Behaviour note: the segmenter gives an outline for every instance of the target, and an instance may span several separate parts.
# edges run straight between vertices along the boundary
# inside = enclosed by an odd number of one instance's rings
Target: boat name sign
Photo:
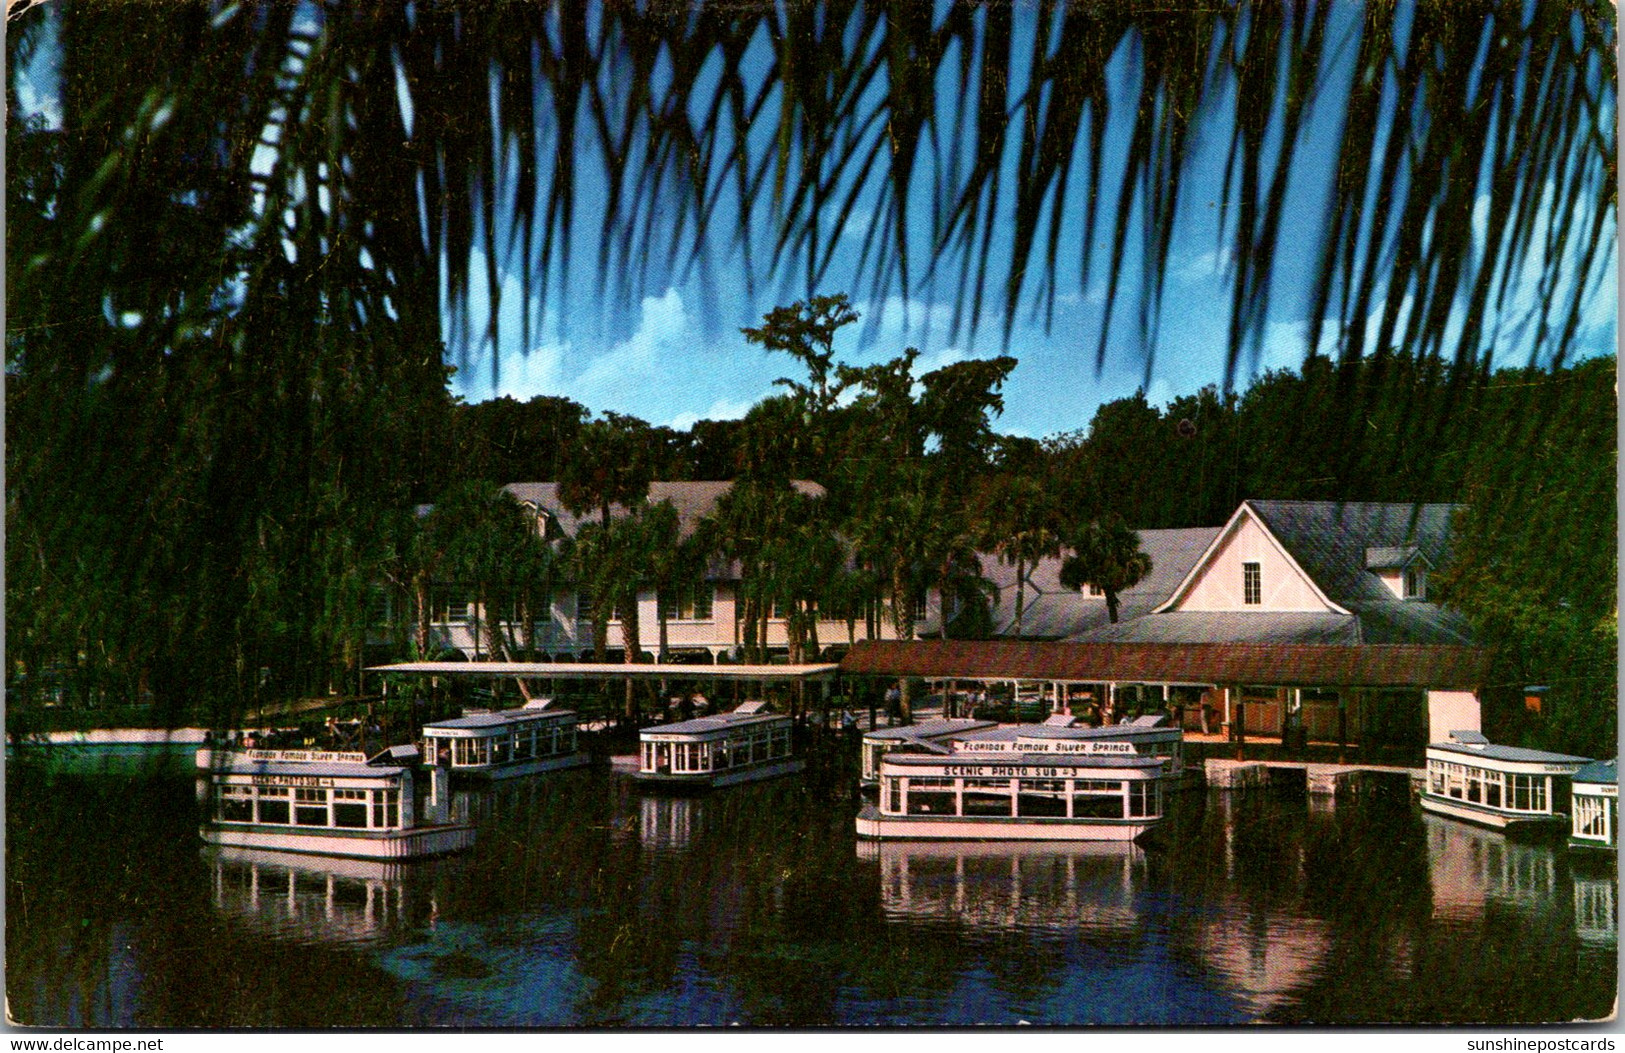
[[[365,763],[367,757],[363,752],[345,751],[280,750],[261,750],[256,749],[245,751],[247,757],[254,760],[314,763]]]
[[[330,787],[335,785],[334,779],[310,776],[281,776],[255,775],[251,777],[253,785],[309,787]]]
[[[981,753],[1017,752],[1021,753],[1094,754],[1132,755],[1137,752],[1133,743],[1121,741],[1079,741],[1022,739],[1015,742],[1001,741],[963,741],[954,743],[955,752]]]
[[[990,765],[946,765],[943,769],[943,775],[949,777],[996,777],[1023,778],[1062,778],[1077,774],[1073,769],[1053,767]]]

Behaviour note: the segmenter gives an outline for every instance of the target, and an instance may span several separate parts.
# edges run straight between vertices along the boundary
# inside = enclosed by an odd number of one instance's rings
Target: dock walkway
[[[1252,760],[1240,761],[1208,757],[1204,764],[1208,788],[1224,790],[1240,790],[1268,786],[1275,771],[1303,771],[1308,792],[1315,795],[1335,796],[1364,792],[1375,782],[1405,777],[1408,788],[1421,784],[1424,777],[1424,769],[1398,766],[1371,764],[1345,764],[1274,760]]]

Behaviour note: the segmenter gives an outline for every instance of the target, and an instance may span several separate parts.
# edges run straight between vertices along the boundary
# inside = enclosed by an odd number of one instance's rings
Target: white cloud
[[[700,343],[698,331],[677,290],[673,287],[660,297],[647,297],[642,301],[639,327],[630,337],[597,356],[568,382],[573,397],[593,407],[623,406],[660,381],[663,374],[692,367],[684,360],[695,352]]]
[[[754,398],[731,399],[726,397],[718,399],[703,413],[683,412],[672,417],[664,423],[673,429],[681,431],[691,428],[693,424],[700,420],[736,420],[746,415],[760,399]]]

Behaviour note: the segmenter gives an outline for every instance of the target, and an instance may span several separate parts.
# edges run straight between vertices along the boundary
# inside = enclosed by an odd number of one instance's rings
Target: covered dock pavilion
[[[1376,726],[1403,729],[1404,745],[1419,748],[1453,730],[1481,727],[1479,693],[1488,674],[1488,652],[1474,647],[1435,645],[1321,645],[1274,643],[1152,643],[916,640],[863,642],[854,645],[840,664],[843,674],[921,678],[949,684],[1009,682],[1040,685],[1053,711],[1066,711],[1074,689],[1103,692],[1108,711],[1123,688],[1141,686],[1156,690],[1163,704],[1173,706],[1176,689],[1212,698],[1231,740],[1242,746],[1249,731],[1336,744],[1346,750],[1352,734],[1363,741]]]
[[[838,663],[796,664],[731,664],[536,662],[494,661],[420,661],[371,666],[366,672],[380,674],[414,674],[453,678],[513,678],[526,690],[525,684],[540,681],[608,681],[665,683],[669,681],[774,684],[801,685],[819,683],[825,698],[842,669]]]

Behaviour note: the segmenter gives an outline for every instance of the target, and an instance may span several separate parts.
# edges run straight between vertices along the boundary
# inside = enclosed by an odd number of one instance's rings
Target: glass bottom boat
[[[390,751],[369,762],[363,754],[253,750],[220,757],[202,781],[205,815],[199,834],[207,844],[370,859],[407,860],[445,854],[471,847],[475,833],[473,825],[449,822],[449,777],[442,768],[431,773],[433,791],[421,813],[415,798],[414,771]]]
[[[960,754],[945,756],[890,754],[881,761],[879,803],[862,807],[855,822],[859,837],[878,839],[955,840],[1136,841],[1163,821],[1163,760],[1153,756],[1097,754],[1004,756],[997,759]]]

